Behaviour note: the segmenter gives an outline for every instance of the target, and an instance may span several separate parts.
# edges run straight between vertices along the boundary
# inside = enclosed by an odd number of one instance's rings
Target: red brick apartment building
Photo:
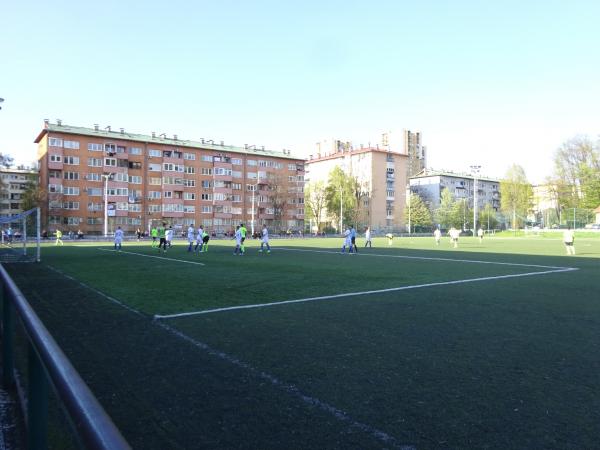
[[[304,229],[304,160],[291,156],[289,151],[272,151],[249,146],[237,147],[202,139],[198,142],[167,137],[163,134],[144,135],[107,129],[78,127],[45,121],[44,127],[37,137],[40,187],[47,190],[48,199],[42,210],[42,227],[51,232],[58,228],[64,232],[81,230],[88,235],[98,235],[104,232],[104,206],[106,200],[109,234],[120,225],[126,233],[133,233],[138,228],[145,231],[162,222],[172,225],[176,230],[185,229],[191,224],[202,225],[210,231],[218,233],[230,232],[242,221],[250,232],[254,207],[254,229],[259,230],[265,223],[272,232]]]

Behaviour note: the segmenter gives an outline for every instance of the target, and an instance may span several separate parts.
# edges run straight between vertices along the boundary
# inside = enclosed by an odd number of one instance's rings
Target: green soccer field
[[[340,254],[341,239],[272,239],[273,253],[258,253],[258,242],[248,242],[245,256],[232,256],[232,241],[211,241],[208,253],[191,255],[180,240],[164,256],[146,242],[125,243],[121,252],[114,252],[111,246],[93,243],[43,247],[41,264],[9,265],[8,269],[36,310],[134,448],[287,448],[594,448],[600,438],[600,364],[598,356],[600,345],[600,239],[577,239],[575,257],[567,257],[560,239],[490,237],[480,243],[474,238],[461,238],[457,250],[445,238],[438,248],[432,238],[400,238],[388,247],[387,240],[375,239],[373,248],[359,248],[358,255]]]

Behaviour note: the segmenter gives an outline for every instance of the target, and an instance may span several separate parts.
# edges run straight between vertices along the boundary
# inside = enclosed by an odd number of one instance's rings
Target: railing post
[[[28,449],[32,450],[47,449],[47,427],[48,405],[48,384],[44,368],[37,353],[30,342],[28,348],[28,368],[29,372],[28,395],[27,409],[28,425]]]
[[[14,314],[15,314],[6,283],[2,280],[1,293],[2,291],[3,314],[2,321],[3,325],[2,330],[2,381],[4,388],[11,388],[14,384]]]

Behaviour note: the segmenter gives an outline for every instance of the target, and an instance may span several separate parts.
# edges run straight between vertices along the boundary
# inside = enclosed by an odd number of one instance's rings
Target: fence
[[[19,317],[27,337],[28,381],[27,403],[21,407],[25,414],[27,433],[28,449],[47,449],[47,417],[49,386],[53,388],[69,418],[78,441],[83,448],[94,450],[110,450],[131,449],[128,444],[69,361],[6,271],[0,264],[0,278],[3,310],[2,325],[2,379],[4,387],[9,388],[15,386],[15,312]]]

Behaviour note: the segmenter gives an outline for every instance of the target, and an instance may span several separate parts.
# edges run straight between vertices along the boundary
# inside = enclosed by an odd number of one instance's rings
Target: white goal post
[[[38,207],[12,216],[0,217],[1,238],[0,253],[0,262],[39,262],[41,254],[40,249],[41,234],[40,229],[41,220],[40,215],[40,208]]]

